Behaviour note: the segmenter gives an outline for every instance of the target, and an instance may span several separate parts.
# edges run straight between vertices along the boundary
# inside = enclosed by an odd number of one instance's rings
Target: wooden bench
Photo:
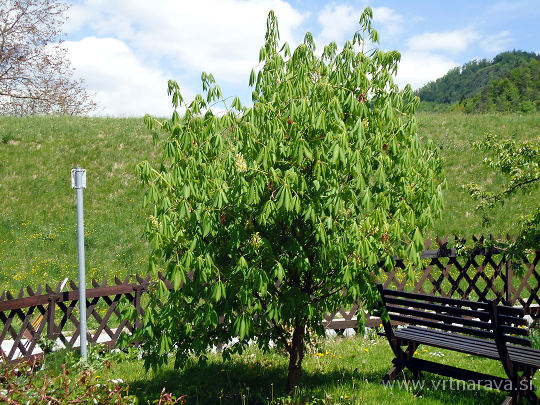
[[[540,366],[540,350],[533,349],[528,334],[527,323],[524,309],[497,305],[494,301],[486,302],[478,302],[442,297],[385,289],[379,283],[378,288],[382,298],[382,314],[384,332],[394,353],[393,366],[383,378],[383,383],[392,380],[405,368],[409,369],[417,379],[423,371],[506,391],[510,394],[502,404],[517,404],[522,397],[535,404],[539,403],[532,381],[535,372]],[[481,373],[414,357],[420,344],[501,361],[508,378]],[[390,322],[401,324],[395,330]]]

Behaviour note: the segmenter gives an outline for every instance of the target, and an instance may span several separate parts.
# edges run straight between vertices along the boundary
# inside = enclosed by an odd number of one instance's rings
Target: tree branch
[[[328,298],[338,292],[343,291],[343,287],[340,287],[332,291],[317,298],[313,299],[313,302],[316,303]]]
[[[279,325],[276,323],[274,319],[271,319],[271,323],[277,333],[280,340],[283,344],[287,351],[288,352],[290,352],[291,348],[292,348],[287,339],[285,334],[285,330]],[[260,302],[262,307],[266,312],[267,308],[266,302],[264,302],[258,293],[254,295],[256,296],[256,297]]]

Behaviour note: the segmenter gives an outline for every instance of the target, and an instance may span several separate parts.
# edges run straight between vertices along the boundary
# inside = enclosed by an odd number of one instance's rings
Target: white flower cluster
[[[365,117],[362,121],[362,123],[364,127],[364,128],[366,131],[369,127],[369,120],[366,118]]]
[[[238,153],[237,155],[236,153],[236,159],[235,163],[236,169],[238,172],[243,172],[247,171],[247,164],[242,154]]]
[[[159,222],[157,218],[152,215],[149,216],[151,217],[149,217],[152,223],[152,226],[156,229],[160,228],[159,227]]]
[[[260,238],[259,232],[256,232],[252,234],[250,242],[255,247],[261,246],[260,245],[262,241],[261,236]]]

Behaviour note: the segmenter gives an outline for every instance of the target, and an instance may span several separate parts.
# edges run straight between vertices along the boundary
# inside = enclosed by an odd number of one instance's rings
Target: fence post
[[[142,316],[141,297],[142,289],[140,285],[135,287],[135,296],[134,305],[136,309],[137,313],[134,323],[135,328],[139,328],[142,326],[142,322],[140,318]]]
[[[505,263],[506,271],[506,280],[505,285],[506,301],[505,305],[509,306],[513,305],[512,299],[511,292],[513,273],[511,263],[511,261],[507,259]]]
[[[56,302],[58,298],[56,294],[51,294],[48,298],[49,302],[47,312],[47,338],[51,340],[55,340],[56,338],[55,312],[56,306]]]

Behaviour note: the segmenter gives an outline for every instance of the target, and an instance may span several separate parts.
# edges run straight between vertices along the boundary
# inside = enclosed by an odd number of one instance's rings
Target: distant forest
[[[460,67],[452,69],[444,76],[428,84],[416,91],[421,101],[421,110],[434,111],[440,111],[457,110],[465,112],[483,112],[504,111],[523,112],[540,111],[540,55],[531,52],[517,51],[500,53],[492,60],[473,60]]]

